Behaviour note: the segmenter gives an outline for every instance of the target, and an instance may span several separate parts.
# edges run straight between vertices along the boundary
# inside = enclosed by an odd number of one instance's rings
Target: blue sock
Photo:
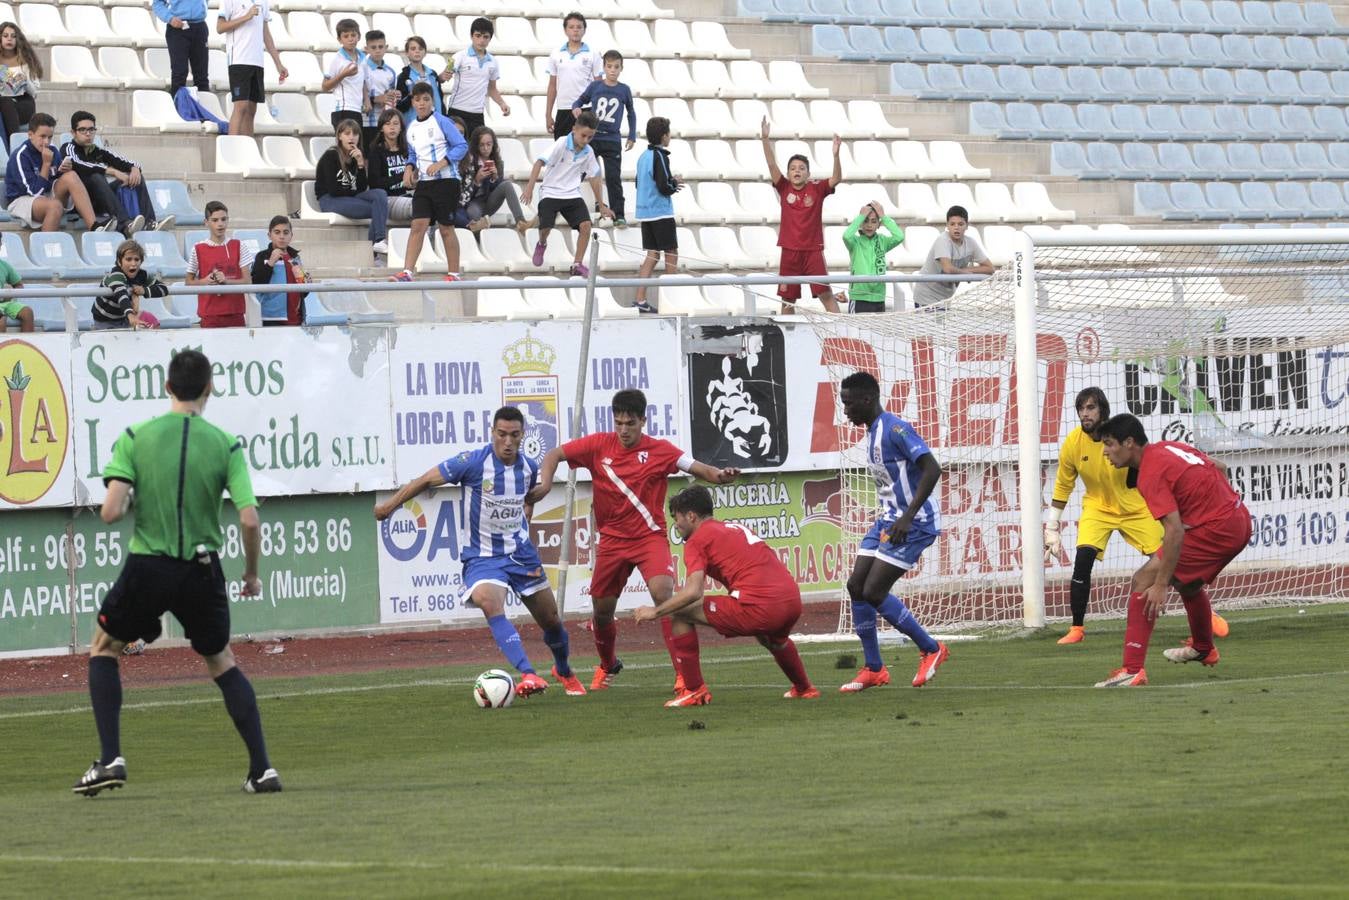
[[[249,777],[260,778],[270,766],[254,689],[237,665],[215,679],[223,697],[226,708],[246,746],[250,757]]]
[[[877,613],[875,608],[865,602],[853,601],[852,606],[855,630],[862,644],[866,667],[873,671],[880,671],[883,667],[877,634]]]
[[[939,648],[937,643],[918,622],[906,605],[893,594],[888,594],[879,609],[880,615],[895,628],[911,639],[924,654],[936,652]]]
[[[531,664],[524,649],[517,630],[509,621],[505,615],[499,615],[488,618],[488,624],[499,648],[509,663],[519,671],[526,674],[534,673],[534,669]]]
[[[88,667],[88,687],[97,730],[101,745],[100,764],[108,765],[120,755],[120,712],[122,704],[122,688],[117,657],[90,656]]]
[[[560,625],[553,629],[544,631],[544,641],[553,653],[557,673],[562,676],[570,676],[572,672],[569,662],[569,635],[565,628]]]

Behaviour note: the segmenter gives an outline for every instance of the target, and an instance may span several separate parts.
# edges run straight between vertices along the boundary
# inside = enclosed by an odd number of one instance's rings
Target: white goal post
[[[1254,519],[1252,541],[1210,590],[1218,607],[1327,602],[1349,597],[1349,229],[1224,229],[1138,231],[1028,229],[1020,234],[1012,262],[983,282],[964,285],[943,308],[872,315],[810,314],[835,383],[854,370],[871,370],[882,383],[883,405],[914,423],[946,470],[937,492],[945,532],[913,574],[896,586],[923,622],[942,628],[1039,625],[1068,614],[1068,582],[1082,492],[1078,483],[1063,519],[1064,557],[1045,565],[1041,516],[1051,497],[1060,445],[1077,423],[1074,396],[1088,385],[1103,388],[1113,411],[1137,414],[1152,440],[1181,440],[1225,461]],[[836,415],[840,439],[845,554],[851,554],[875,511],[874,489],[855,428]],[[1129,577],[1143,558],[1116,533],[1093,573],[1091,616],[1122,616]],[[839,631],[851,630],[851,604],[842,597]]]

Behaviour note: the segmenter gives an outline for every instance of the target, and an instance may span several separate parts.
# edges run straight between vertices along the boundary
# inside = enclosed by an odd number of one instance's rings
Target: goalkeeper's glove
[[[1046,564],[1062,556],[1062,543],[1060,535],[1060,518],[1062,514],[1062,510],[1056,507],[1051,506],[1044,527],[1045,531],[1044,540],[1045,545],[1044,560]]]

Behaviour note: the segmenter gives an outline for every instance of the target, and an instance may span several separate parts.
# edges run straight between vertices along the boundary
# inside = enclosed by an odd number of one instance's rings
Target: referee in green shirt
[[[280,792],[283,786],[269,763],[254,689],[236,664],[229,645],[229,602],[218,552],[224,540],[220,520],[225,490],[238,511],[245,553],[244,596],[259,596],[260,523],[241,441],[200,418],[211,391],[211,363],[201,351],[185,350],[172,357],[166,384],[172,399],[169,413],[125,430],[114,445],[112,458],[103,475],[108,492],[101,508],[102,519],[111,525],[133,508],[135,524],[126,565],[101,605],[90,650],[89,691],[102,754],[72,788],[75,793],[90,796],[126,783],[126,764],[120,750],[120,715],[122,692],[118,663],[123,647],[139,638],[151,643],[161,635],[160,616],[171,611],[222,692],[225,705],[248,749],[251,765],[242,789],[251,793]]]

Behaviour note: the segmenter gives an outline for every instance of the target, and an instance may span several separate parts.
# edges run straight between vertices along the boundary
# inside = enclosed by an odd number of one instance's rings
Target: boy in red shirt
[[[1188,445],[1167,440],[1150,444],[1140,421],[1128,413],[1110,418],[1102,427],[1104,456],[1117,468],[1131,468],[1130,476],[1151,512],[1163,525],[1163,546],[1134,576],[1135,591],[1129,595],[1123,665],[1096,687],[1133,687],[1147,684],[1144,662],[1155,619],[1165,606],[1168,586],[1174,586],[1182,597],[1192,635],[1182,647],[1164,651],[1165,658],[1176,663],[1199,661],[1206,666],[1217,665],[1220,656],[1214,643],[1211,603],[1205,588],[1246,546],[1251,536],[1251,517],[1226,477],[1226,466]]]
[[[820,692],[810,683],[798,651],[788,635],[803,611],[799,588],[782,562],[769,546],[742,525],[715,520],[712,496],[705,487],[695,485],[680,492],[670,502],[670,510],[685,545],[686,582],[679,592],[658,606],[642,606],[634,611],[634,619],[639,622],[661,618],[663,622],[673,619],[673,641],[685,691],[664,705],[670,707],[705,705],[712,699],[701,673],[695,624],[710,626],[726,637],[752,636],[767,648],[794,686],[783,696],[789,699],[820,697]],[[704,595],[706,578],[713,579],[726,587],[727,594]]]
[[[189,253],[186,280],[187,285],[252,284],[251,275],[244,270],[251,265],[252,259],[242,260],[243,249],[240,240],[227,238],[229,215],[227,207],[219,201],[209,201],[205,208],[206,223],[209,230],[208,239],[195,244]],[[202,328],[245,327],[245,296],[241,293],[199,293],[198,298],[198,313]]]
[[[773,148],[769,138],[770,126],[766,116],[761,122],[761,138],[771,180],[781,200],[781,221],[778,245],[781,249],[779,276],[826,276],[827,270],[824,260],[822,214],[824,200],[842,180],[840,155],[841,139],[837,134],[833,139],[833,171],[828,179],[809,180],[809,160],[800,154],[790,157],[785,178],[775,161]],[[795,302],[801,295],[801,284],[781,284],[777,291],[782,301],[781,314],[793,314]],[[839,312],[839,307],[828,285],[821,283],[811,283],[810,290],[829,312]]]
[[[538,503],[550,492],[557,465],[564,460],[572,467],[591,470],[596,539],[595,561],[591,581],[594,641],[600,658],[590,690],[605,690],[624,665],[615,655],[617,627],[614,617],[618,599],[634,568],[640,571],[656,604],[664,603],[672,597],[675,566],[669,547],[664,512],[668,476],[682,470],[711,483],[728,484],[740,473],[736,468],[719,469],[696,461],[672,443],[643,434],[648,406],[644,393],[635,389],[618,390],[612,401],[614,431],[589,435],[548,451],[540,465],[539,482],[527,497],[529,503]],[[676,657],[669,620],[662,622],[665,642],[673,663]],[[675,694],[683,694],[681,678],[676,678]]]

